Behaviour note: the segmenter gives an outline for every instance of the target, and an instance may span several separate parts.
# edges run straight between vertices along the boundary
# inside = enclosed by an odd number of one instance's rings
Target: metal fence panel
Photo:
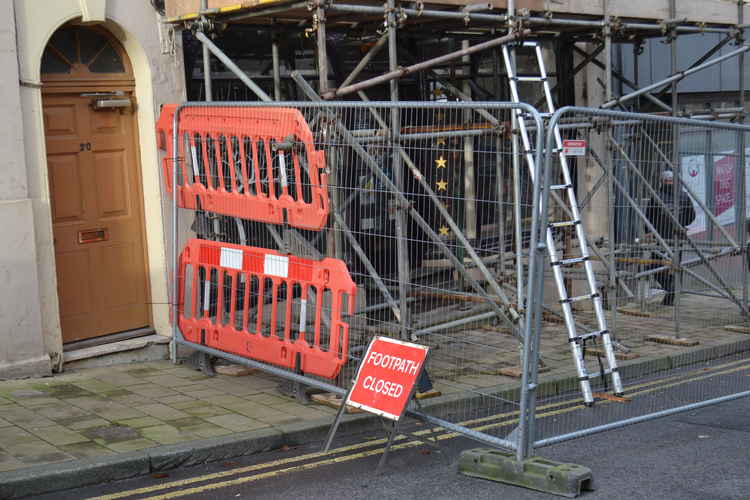
[[[748,394],[749,342],[743,335],[750,332],[748,313],[747,210],[748,138],[750,126],[578,108],[566,108],[557,112],[548,126],[547,160],[545,166],[549,184],[559,183],[560,167],[555,154],[552,132],[557,126],[565,139],[586,140],[586,155],[573,158],[580,208],[605,303],[607,322],[615,342],[620,374],[625,386],[623,399],[604,394],[611,388],[610,376],[601,375],[596,381],[597,403],[584,412],[574,379],[561,370],[538,374],[534,440],[537,447]],[[556,325],[545,321],[539,333],[540,348],[531,353],[530,367],[536,371],[535,355],[553,360],[568,351]],[[603,371],[601,345],[588,344],[582,360],[594,375]],[[551,198],[543,217],[553,221],[561,216],[560,206]],[[575,317],[584,324],[594,324],[594,312],[580,308]],[[569,250],[580,244],[573,232],[559,243]],[[536,296],[552,312],[557,306],[553,297]],[[580,278],[565,283],[574,295]],[[550,281],[548,269],[543,281]]]
[[[543,133],[540,116],[528,106],[502,103],[373,103],[286,103],[186,103],[174,109],[174,143],[165,153],[164,185],[176,192],[171,200],[165,195],[165,213],[171,214],[167,242],[172,259],[173,317],[199,314],[206,322],[192,321],[191,346],[234,360],[254,359],[252,349],[238,359],[242,336],[254,335],[293,344],[315,332],[314,347],[323,351],[336,344],[344,365],[334,378],[321,377],[298,362],[269,362],[267,355],[248,362],[282,377],[342,394],[347,389],[367,343],[376,334],[428,344],[433,350],[421,391],[432,386],[443,395],[412,409],[430,421],[495,446],[515,448],[518,433],[508,436],[517,425],[522,399],[516,376],[522,375],[522,341],[530,330],[519,289],[525,294],[529,268],[542,254],[528,251],[537,232],[539,191],[533,189],[529,169],[513,178],[510,113],[518,109]],[[329,258],[341,262],[357,287],[340,300],[352,300],[351,311],[322,289],[267,275],[257,283],[230,257],[248,247],[314,261]],[[227,244],[227,264],[179,269],[179,256],[196,238],[206,241],[205,247]],[[300,136],[267,129],[260,135],[258,123],[284,114],[300,114],[311,133],[312,143]],[[307,206],[319,213],[322,205],[330,209],[320,230],[290,223],[290,211]],[[233,353],[220,352],[210,335],[232,336]],[[348,329],[346,339],[331,324],[339,312]],[[313,203],[312,197],[323,188],[331,205]],[[241,205],[251,199],[255,206],[267,204],[257,216]],[[542,137],[532,133],[533,155],[539,158]],[[188,133],[180,125],[189,115],[192,124]],[[175,337],[185,344],[185,334],[175,327]],[[287,196],[294,199],[284,205],[279,201]],[[269,223],[273,214],[281,223]],[[222,206],[221,214],[209,209]]]

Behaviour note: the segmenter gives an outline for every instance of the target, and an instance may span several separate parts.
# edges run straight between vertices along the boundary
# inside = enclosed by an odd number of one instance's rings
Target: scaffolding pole
[[[693,68],[681,71],[673,74],[665,79],[650,85],[644,87],[627,95],[611,100],[602,105],[602,109],[609,109],[617,105],[628,101],[634,98],[662,87],[669,84],[680,80],[686,77],[744,53],[750,50],[750,45],[743,44],[740,48],[729,53],[706,62]]]
[[[210,56],[209,49],[206,43],[202,43],[202,53],[203,71],[204,83],[205,101],[213,101],[212,90],[211,72],[210,61]],[[207,8],[207,0],[201,0],[201,9],[204,10]],[[201,36],[205,37],[201,31],[197,32],[199,40]]]
[[[411,326],[411,320],[407,303],[407,293],[406,286],[410,276],[407,227],[405,208],[401,203],[396,203],[395,231],[397,240],[397,264],[399,279],[398,287],[399,291],[401,338],[406,341],[410,338],[408,331]],[[400,192],[404,192],[404,183],[401,160],[399,149],[400,122],[401,118],[399,109],[394,106],[390,111],[390,132],[393,149],[391,153],[392,169],[395,187]],[[397,43],[397,26],[395,12],[395,0],[388,0],[387,28],[388,32],[388,56],[390,73],[396,72],[398,66]],[[390,100],[395,103],[399,101],[399,89],[397,80],[393,79],[389,81],[390,91]]]
[[[680,339],[681,297],[683,274],[680,270],[682,257],[682,251],[678,248],[675,252],[677,275],[674,284],[673,294],[674,306],[673,314],[676,339]],[[673,200],[678,200],[681,189],[681,175],[676,175],[680,168],[680,161],[679,144],[680,138],[679,125],[672,123],[672,160],[674,179],[672,187],[673,191]],[[671,68],[672,75],[678,73],[678,59],[677,34],[672,28],[669,32]],[[677,117],[679,102],[678,93],[678,79],[674,79],[671,84],[672,117]],[[669,0],[669,7],[670,17],[674,19],[676,15],[676,0]],[[679,219],[679,204],[675,202],[672,208],[675,219]]]
[[[381,50],[384,47],[385,43],[388,39],[389,31],[386,31],[377,41],[373,47],[365,54],[357,65],[340,85],[342,87],[348,86],[361,72]]]
[[[204,34],[200,32],[196,32],[196,38],[203,43],[203,47],[208,50],[234,74],[239,79],[249,88],[263,101],[270,101],[272,100],[268,94],[261,88],[222,51]]]
[[[279,60],[279,48],[278,37],[276,33],[273,34],[271,50],[272,48],[272,64],[274,91],[274,99],[279,102],[282,99],[281,94],[280,61]]]
[[[465,206],[464,211],[464,228],[466,235],[470,241],[477,238],[478,232],[478,216],[477,211],[476,188],[474,157],[474,137],[468,136],[463,138],[464,167],[463,182]],[[462,58],[464,65],[462,72],[464,75],[469,67],[469,78],[473,78],[471,67],[471,57],[467,55]],[[469,84],[470,80],[465,80],[464,85],[463,92],[471,97],[472,88]],[[470,122],[472,113],[471,110],[463,110],[463,117],[466,122]],[[462,40],[462,50],[467,50],[470,45],[469,40]]]
[[[739,138],[738,145],[739,173],[737,185],[738,193],[737,198],[738,202],[737,219],[737,235],[739,242],[745,253],[745,258],[742,259],[743,277],[742,302],[747,305],[749,299],[748,276],[749,269],[748,254],[747,209],[747,184],[746,180],[747,160],[746,156],[747,138],[745,132],[738,132]],[[746,57],[744,52],[740,55],[739,68],[739,97],[741,124],[745,123],[746,103],[745,89],[746,85]],[[738,26],[744,26],[744,10],[745,0],[738,0]],[[744,43],[744,28],[738,34],[738,43]]]
[[[467,25],[474,21],[482,21],[490,25],[505,24],[511,16],[511,7],[509,2],[507,15],[489,14],[464,11],[457,12],[426,9],[398,8],[401,14],[415,18],[451,19],[464,21]],[[557,17],[549,15],[543,17],[526,15],[518,19],[526,24],[531,26],[547,28],[554,27],[566,28],[575,27],[600,31],[606,23],[598,20],[587,20]],[[329,11],[351,14],[357,14],[384,15],[384,7],[333,3],[328,7]],[[664,23],[645,23],[621,22],[617,25],[623,31],[652,31],[657,34],[664,30]],[[687,24],[681,25],[677,24],[675,29],[681,33],[731,33],[733,29],[707,26],[695,26]]]
[[[618,71],[613,69],[609,72],[614,78],[627,85],[631,88],[636,91],[640,89],[636,83],[627,78]],[[649,92],[646,92],[642,95],[657,106],[665,111],[671,113],[673,109],[668,105]],[[590,62],[602,69],[606,71],[606,65],[602,63],[595,58],[591,58]],[[582,56],[589,56],[586,52],[578,47],[574,46],[573,49]],[[638,64],[634,64],[634,73],[636,70]]]
[[[379,76],[340,88],[334,91],[326,93],[323,97],[328,99],[342,96],[377,85],[385,83],[424,70],[428,69],[440,64],[464,57],[468,55],[508,43],[530,34],[531,30],[524,30],[520,32],[511,33],[505,36],[491,40],[469,47],[468,49],[456,51],[406,67],[400,68],[396,65],[391,67],[389,72]],[[389,43],[397,50],[395,36],[392,32],[390,38],[394,40]]]
[[[615,339],[617,338],[617,319],[618,293],[616,279],[616,272],[615,251],[616,245],[615,220],[617,213],[616,203],[611,201],[609,207],[607,231],[609,247],[607,266],[608,270],[608,304],[610,311],[610,320],[608,326]],[[612,75],[613,69],[612,52],[612,32],[608,10],[608,1],[604,0],[605,20],[605,26],[603,31],[605,50],[605,101],[610,101],[614,97]],[[604,150],[606,166],[608,200],[615,200],[615,189],[614,184],[615,180],[614,163],[610,149],[605,146]]]
[[[315,10],[316,30],[317,56],[319,88],[320,94],[324,96],[328,93],[328,61],[326,41],[326,11],[320,3]]]

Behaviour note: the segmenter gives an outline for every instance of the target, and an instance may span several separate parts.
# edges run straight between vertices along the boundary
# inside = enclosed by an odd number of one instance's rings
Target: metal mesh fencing
[[[412,340],[432,347],[426,375],[419,382],[419,393],[440,392],[441,397],[421,400],[421,411],[454,429],[495,445],[514,447],[516,441],[504,439],[516,425],[520,402],[521,346],[526,287],[534,219],[538,217],[529,167],[513,161],[511,113],[518,112],[541,128],[538,116],[529,106],[498,103],[189,103],[164,110],[158,129],[164,151],[163,176],[165,213],[170,214],[167,246],[174,256],[176,336],[190,345],[254,360],[280,376],[341,392],[348,388],[360,357],[373,335]],[[529,156],[538,154],[536,133],[531,131]]]
[[[535,433],[537,447],[720,400],[745,395],[749,388],[748,292],[747,235],[747,143],[750,126],[567,107],[556,114],[549,125],[548,136],[554,148],[554,129],[559,130],[579,195],[578,207],[604,305],[607,327],[614,341],[615,355],[624,388],[622,397],[612,395],[612,380],[603,363],[604,352],[600,341],[584,339],[581,360],[590,375],[596,403],[588,409],[582,404],[577,379],[556,360],[569,355],[569,339],[550,323],[542,323],[539,353],[549,371],[538,374]],[[564,201],[551,188],[547,213],[550,224],[565,217]],[[566,273],[565,287],[570,295],[578,295],[585,277],[579,264]],[[546,164],[552,186],[560,183],[561,167],[557,149],[551,149]],[[584,328],[591,329],[597,320],[593,310],[575,304],[574,319]],[[572,230],[555,242],[565,253],[575,251],[581,241]],[[544,300],[546,310],[560,314],[556,296],[548,293]],[[552,289],[549,267],[543,279],[546,293]],[[569,147],[578,144],[564,141],[585,140],[585,150]]]

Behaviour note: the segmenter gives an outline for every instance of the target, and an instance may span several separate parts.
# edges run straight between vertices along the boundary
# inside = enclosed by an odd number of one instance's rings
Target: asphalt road
[[[468,478],[457,473],[455,464],[461,450],[478,446],[473,442],[459,437],[441,441],[442,453],[436,453],[424,446],[401,441],[402,447],[392,452],[382,475],[374,474],[382,447],[375,432],[336,441],[337,454],[321,456],[317,445],[270,452],[229,462],[187,468],[169,473],[46,495],[43,500],[59,500],[91,498],[114,499],[172,498],[199,499],[265,498],[272,499],[392,499],[415,498],[446,499],[467,498],[550,499],[554,496],[483,480]],[[750,492],[750,397],[577,440],[538,450],[540,455],[550,459],[586,465],[593,470],[596,491],[583,494],[584,499],[749,499]]]

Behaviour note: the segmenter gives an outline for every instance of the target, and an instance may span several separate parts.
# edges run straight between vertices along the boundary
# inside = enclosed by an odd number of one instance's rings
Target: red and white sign
[[[429,347],[405,342],[385,337],[375,337],[371,342],[361,363],[351,391],[348,396],[346,404],[396,421],[400,419],[412,395],[427,358]]]
[[[563,140],[563,154],[566,156],[586,156],[587,143],[585,140]]]

